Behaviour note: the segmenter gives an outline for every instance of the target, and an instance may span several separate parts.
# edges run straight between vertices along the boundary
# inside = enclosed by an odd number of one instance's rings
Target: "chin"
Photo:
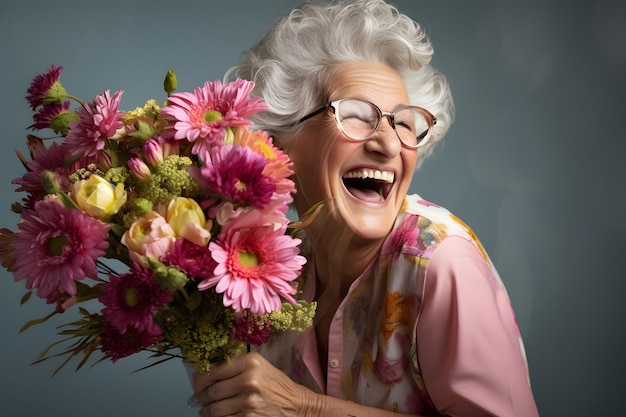
[[[384,240],[391,230],[397,216],[398,211],[393,208],[389,201],[385,202],[388,204],[372,206],[361,204],[363,203],[351,201],[339,208],[340,221],[345,225],[343,227],[351,232],[357,240],[371,242]]]

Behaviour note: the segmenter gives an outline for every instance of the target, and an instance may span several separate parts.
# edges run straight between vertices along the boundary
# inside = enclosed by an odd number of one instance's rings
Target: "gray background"
[[[434,64],[449,77],[457,105],[457,118],[443,146],[417,171],[412,190],[451,209],[475,229],[497,266],[510,292],[525,341],[537,403],[542,416],[624,415],[621,405],[626,379],[623,299],[626,289],[623,267],[626,225],[624,116],[626,55],[626,1],[501,2],[485,1],[396,1],[398,6],[424,25],[436,48]],[[221,3],[181,0],[75,2],[35,0],[3,3],[0,7],[0,73],[1,179],[2,206],[0,226],[15,229],[17,217],[9,212],[10,203],[18,199],[10,180],[24,173],[12,149],[26,152],[25,136],[31,115],[24,97],[31,79],[52,64],[64,66],[62,81],[69,91],[89,100],[107,88],[125,90],[122,107],[129,110],[160,93],[164,73],[174,66],[179,76],[179,91],[188,91],[208,80],[218,79],[238,58],[242,50],[257,40],[276,16],[288,10],[296,1],[234,1]],[[0,414],[10,416],[195,416],[184,404],[191,389],[181,363],[173,362],[138,373],[130,373],[146,363],[142,358],[131,358],[74,372],[70,366],[52,379],[54,364],[28,365],[54,337],[54,326],[46,325],[18,335],[18,330],[25,321],[44,315],[49,309],[40,300],[18,305],[25,288],[2,269],[0,273]]]

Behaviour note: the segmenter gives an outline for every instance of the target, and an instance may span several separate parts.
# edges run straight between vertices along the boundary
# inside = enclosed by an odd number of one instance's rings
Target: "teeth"
[[[394,175],[392,172],[376,170],[366,169],[361,169],[359,170],[354,170],[344,174],[343,178],[353,178],[372,179],[379,180],[383,181],[387,183],[393,183],[394,179]]]

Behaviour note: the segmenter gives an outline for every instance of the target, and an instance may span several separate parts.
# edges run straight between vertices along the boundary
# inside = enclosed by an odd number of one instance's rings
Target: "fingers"
[[[275,416],[280,415],[275,411],[270,413],[268,405],[259,400],[258,401],[248,395],[241,394],[236,396],[209,403],[200,410],[200,415],[213,417],[224,416],[245,416],[249,415],[260,416]]]
[[[239,368],[233,366],[236,360],[233,360],[229,362],[226,361],[218,363],[212,364],[209,372],[203,372],[195,371],[192,376],[192,385],[196,393],[199,393],[215,382],[221,380],[231,378],[240,373]]]
[[[234,415],[243,416],[249,415],[262,416],[270,416],[281,415],[286,410],[294,410],[294,400],[298,391],[293,387],[297,387],[289,378],[256,353],[250,353],[233,359],[232,363],[223,363],[217,364],[207,373],[195,373],[193,377],[195,396],[204,406],[200,412],[202,416],[230,416]]]
[[[252,388],[254,391],[255,380],[254,375],[260,364],[259,360],[260,356],[256,354],[238,356],[227,362],[223,362],[212,365],[210,371],[206,373],[195,371],[192,376],[192,383],[194,391],[194,396],[203,404],[208,404],[235,396],[243,390]],[[248,378],[243,378],[242,373],[248,373]]]
[[[240,377],[236,376],[234,377],[210,382],[204,389],[195,393],[196,398],[203,404],[209,404],[236,396],[242,391],[242,382]]]

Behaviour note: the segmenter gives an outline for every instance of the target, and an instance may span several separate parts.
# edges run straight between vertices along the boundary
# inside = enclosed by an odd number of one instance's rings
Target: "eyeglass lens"
[[[366,101],[354,99],[346,99],[339,101],[336,105],[337,119],[341,128],[347,136],[355,140],[362,140],[367,138],[374,133],[381,121],[382,116],[379,109],[372,104]],[[399,109],[392,113],[395,125],[394,128],[398,137],[405,145],[412,146],[417,146],[422,140],[426,138],[429,132],[430,124],[427,118],[424,114],[413,107],[406,107]]]

